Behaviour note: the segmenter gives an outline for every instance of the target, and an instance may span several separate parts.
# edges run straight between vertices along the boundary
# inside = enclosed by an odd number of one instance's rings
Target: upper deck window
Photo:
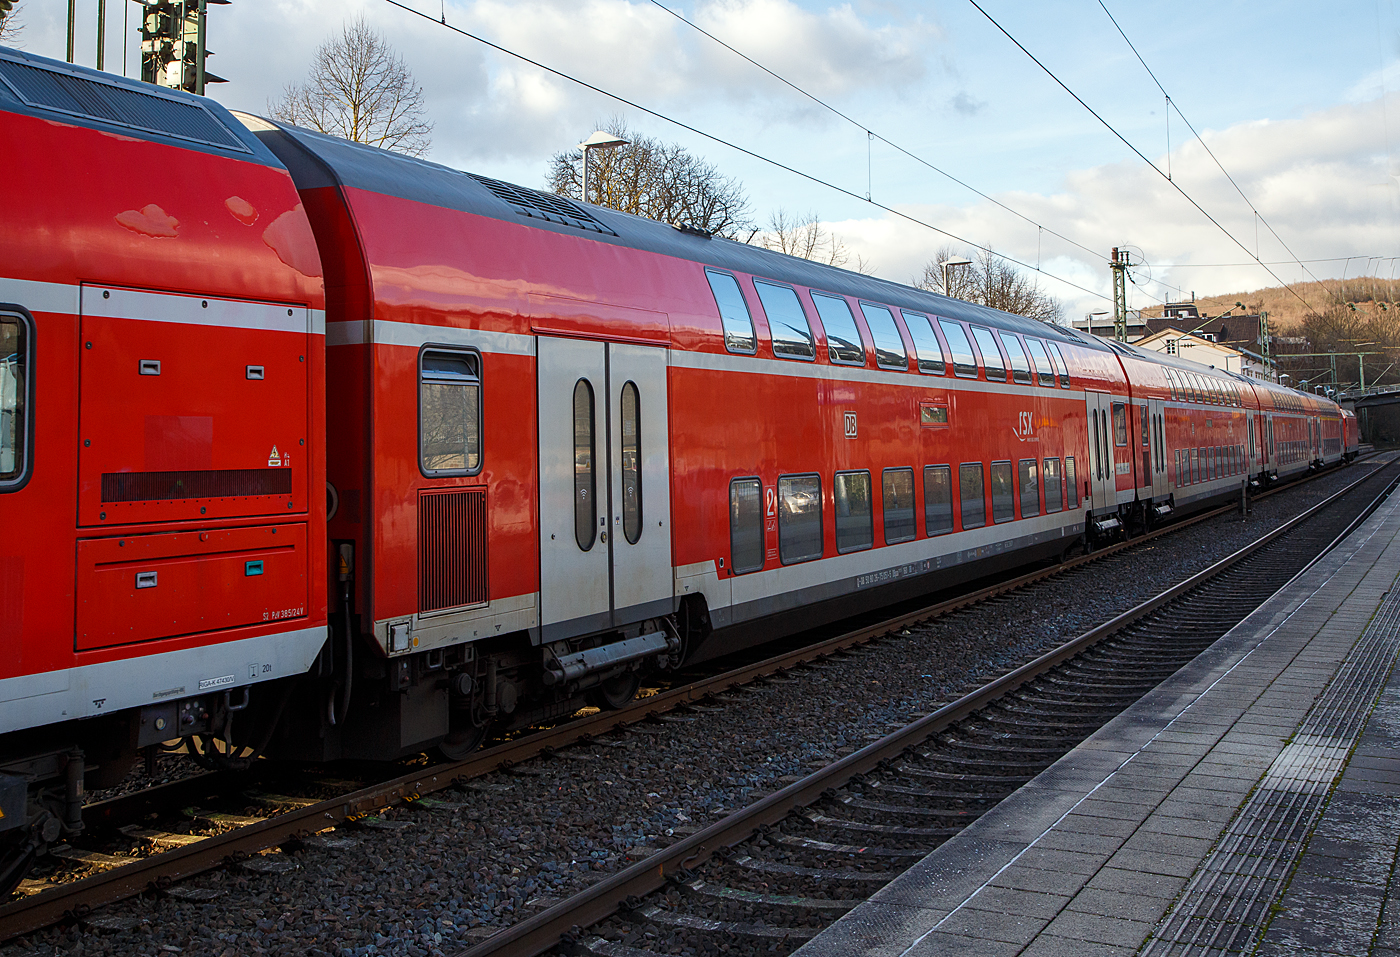
[[[1021,384],[1032,384],[1032,377],[1030,365],[1025,352],[1022,348],[1018,337],[1010,333],[1001,333],[999,337],[1010,360],[1014,382]]]
[[[977,378],[977,364],[971,345],[963,328],[959,323],[941,319],[939,323],[952,355],[955,373],[958,377]]]
[[[815,359],[815,339],[808,319],[795,292],[791,287],[756,279],[755,286],[768,318],[775,356],[810,361]]]
[[[1067,364],[1058,344],[1051,342],[1046,342],[1049,348],[1052,356],[1057,362],[1058,368],[1059,384],[1061,388],[1071,388],[1071,379]]]
[[[30,368],[31,330],[28,318],[14,312],[0,313],[0,490],[21,484],[27,472],[29,456]]]
[[[475,474],[481,469],[480,356],[474,352],[431,349],[420,353],[420,393],[419,400],[420,466],[425,475]]]
[[[862,302],[861,307],[874,343],[877,365],[883,368],[908,371],[908,361],[902,337],[891,312],[886,307]]]
[[[973,326],[971,329],[978,348],[982,355],[987,381],[1006,381],[1006,371],[1003,363],[1002,356],[991,330],[985,328]]]
[[[1055,388],[1056,380],[1054,368],[1043,343],[1037,339],[1028,337],[1025,341],[1035,366],[1038,385],[1047,388]]]
[[[941,346],[933,329],[931,320],[925,315],[905,311],[903,315],[915,348],[917,364],[920,372],[942,375],[946,372],[945,358]]]
[[[826,333],[830,360],[834,363],[853,365],[865,365],[865,352],[857,325],[846,299],[813,292],[812,296]]]
[[[756,351],[756,338],[752,319],[737,281],[731,274],[706,270],[706,274],[720,312],[723,326],[726,349],[730,352],[753,355]]]

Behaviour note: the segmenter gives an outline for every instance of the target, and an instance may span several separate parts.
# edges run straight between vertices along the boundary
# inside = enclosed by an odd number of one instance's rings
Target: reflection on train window
[[[1062,482],[1060,470],[1060,460],[1055,457],[1045,459],[1043,463],[1043,477],[1045,508],[1047,513],[1060,512],[1063,508]]]
[[[945,361],[941,346],[933,329],[931,320],[922,314],[905,311],[903,315],[914,346],[919,372],[942,375],[946,372]]]
[[[1035,366],[1038,385],[1048,388],[1053,388],[1056,384],[1054,367],[1042,342],[1034,338],[1027,338],[1025,342]]]
[[[884,536],[887,545],[911,540],[916,537],[914,494],[914,474],[911,468],[884,469],[883,476],[882,500],[884,519]]]
[[[420,465],[425,475],[455,475],[476,473],[481,467],[481,447],[479,356],[473,352],[426,350],[420,354]]]
[[[1068,367],[1063,354],[1058,344],[1051,342],[1046,342],[1047,346],[1050,351],[1052,359],[1056,361],[1060,388],[1069,388],[1071,385],[1071,379],[1069,374]]]
[[[1008,461],[990,463],[990,481],[993,521],[997,524],[1015,519],[1015,497],[1012,464]]]
[[[1034,459],[1024,459],[1019,461],[1018,465],[1021,514],[1022,519],[1040,515],[1040,494],[1038,476],[1038,462]]]
[[[953,359],[955,376],[977,379],[977,363],[970,343],[962,325],[941,319],[939,323]]]
[[[883,368],[908,371],[908,361],[903,341],[893,316],[886,307],[861,302],[861,308],[874,344],[877,365]]]
[[[924,490],[926,535],[933,536],[942,534],[952,531],[954,526],[952,505],[951,474],[950,466],[946,465],[924,467]]]
[[[1175,459],[1177,482],[1178,486],[1186,484],[1183,477],[1182,462],[1182,453],[1178,448],[1175,452]]]
[[[982,527],[987,525],[986,506],[983,477],[983,467],[981,463],[967,463],[959,466],[959,485],[962,527],[966,529]]]
[[[755,279],[755,286],[768,320],[775,356],[792,359],[815,360],[815,340],[807,317],[794,290],[790,287]]]
[[[24,317],[11,313],[0,314],[0,488],[21,483],[27,469],[29,440],[28,431],[30,369],[28,365],[30,342],[29,324]]]
[[[1025,352],[1022,348],[1018,337],[1010,333],[1000,333],[999,337],[1009,358],[1014,382],[1027,385],[1032,384],[1031,368]]]
[[[813,292],[812,296],[826,334],[830,360],[834,363],[853,365],[864,365],[866,356],[859,331],[848,304],[845,299]]]
[[[763,499],[761,480],[757,478],[733,479],[730,488],[730,502],[731,568],[736,573],[743,573],[761,569],[764,563],[764,522],[762,504]]]
[[[634,382],[628,381],[621,390],[620,415],[621,436],[622,522],[625,539],[631,544],[636,544],[642,534],[643,522],[643,499],[640,440],[641,426],[641,414],[638,389]]]
[[[873,513],[871,479],[868,471],[839,473],[835,474],[834,498],[836,539],[838,553],[870,548],[873,544]]]
[[[1079,506],[1079,490],[1077,482],[1076,463],[1075,457],[1067,456],[1065,462],[1065,478],[1068,506],[1069,510],[1076,510]]]
[[[573,397],[574,449],[574,501],[576,542],[582,550],[587,551],[593,546],[597,532],[598,517],[596,502],[596,486],[594,469],[595,453],[594,431],[595,427],[594,394],[591,384],[585,379],[580,379],[576,384]]]
[[[1112,408],[1114,443],[1116,447],[1126,447],[1128,443],[1128,433],[1126,407],[1124,403],[1113,403]]]
[[[981,353],[987,380],[1001,382],[1006,380],[1006,372],[1000,351],[990,330],[974,326],[971,329],[978,349]]]
[[[756,339],[752,318],[736,279],[730,274],[705,270],[720,312],[727,350],[734,353],[751,354],[756,353]]]
[[[822,499],[820,475],[814,474],[779,477],[778,485],[779,507],[779,550],[781,563],[790,564],[820,558],[823,552]]]

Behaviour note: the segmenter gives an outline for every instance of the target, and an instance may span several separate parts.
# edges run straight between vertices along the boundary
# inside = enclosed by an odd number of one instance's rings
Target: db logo
[[[857,437],[857,413],[849,411],[844,413],[844,435],[848,438],[853,438]]]

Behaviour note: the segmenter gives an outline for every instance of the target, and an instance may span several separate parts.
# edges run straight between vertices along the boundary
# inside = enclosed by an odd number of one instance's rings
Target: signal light
[[[222,78],[207,71],[207,58],[212,55],[205,45],[206,7],[210,4],[226,4],[230,0],[202,0],[195,2],[176,0],[142,0],[143,14],[141,29],[141,77],[144,82],[203,95],[205,83],[227,82]]]

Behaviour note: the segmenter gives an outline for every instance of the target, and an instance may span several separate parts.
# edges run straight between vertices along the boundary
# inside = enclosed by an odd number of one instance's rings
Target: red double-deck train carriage
[[[1243,484],[1334,463],[1355,452],[1332,402],[913,289],[222,110],[217,104],[11,51],[0,51],[0,119],[10,164],[0,184],[0,612],[0,829],[9,881],[44,843],[81,827],[81,786],[120,779],[138,751],[180,737],[210,766],[236,767],[255,757],[391,759],[431,747],[462,754],[487,731],[627,701],[642,674],[774,637],[816,620],[924,593],[1236,494]]]

